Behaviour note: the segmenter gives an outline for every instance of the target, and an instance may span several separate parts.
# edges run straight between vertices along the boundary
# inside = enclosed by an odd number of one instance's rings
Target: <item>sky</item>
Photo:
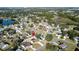
[[[79,0],[0,0],[0,7],[78,7],[79,6],[78,3],[79,5]]]

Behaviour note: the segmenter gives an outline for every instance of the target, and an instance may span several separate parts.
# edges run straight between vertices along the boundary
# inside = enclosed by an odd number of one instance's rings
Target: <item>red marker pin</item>
[[[33,30],[32,32],[32,36],[35,36],[35,32]]]

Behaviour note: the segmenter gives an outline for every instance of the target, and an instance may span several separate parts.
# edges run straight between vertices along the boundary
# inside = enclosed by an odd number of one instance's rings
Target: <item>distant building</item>
[[[79,39],[79,37],[74,37],[75,42],[78,43]]]

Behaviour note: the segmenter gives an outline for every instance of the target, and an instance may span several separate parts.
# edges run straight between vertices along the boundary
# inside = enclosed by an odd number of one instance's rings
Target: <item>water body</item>
[[[14,24],[15,20],[14,20],[7,18],[5,19],[0,19],[0,24],[4,26],[6,26]]]

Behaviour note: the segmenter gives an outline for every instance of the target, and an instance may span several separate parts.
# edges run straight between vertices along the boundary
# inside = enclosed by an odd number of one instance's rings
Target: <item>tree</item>
[[[49,43],[46,44],[46,49],[50,51],[57,51],[58,49],[58,47]]]
[[[53,38],[52,34],[46,34],[48,35],[44,38],[48,41],[51,41]]]
[[[79,32],[79,27],[78,26],[74,28],[74,30],[78,30]]]
[[[41,39],[41,34],[37,34],[36,37],[39,39]]]
[[[76,35],[77,37],[77,33],[73,30],[71,30],[67,32],[70,39],[75,40],[73,39]]]

